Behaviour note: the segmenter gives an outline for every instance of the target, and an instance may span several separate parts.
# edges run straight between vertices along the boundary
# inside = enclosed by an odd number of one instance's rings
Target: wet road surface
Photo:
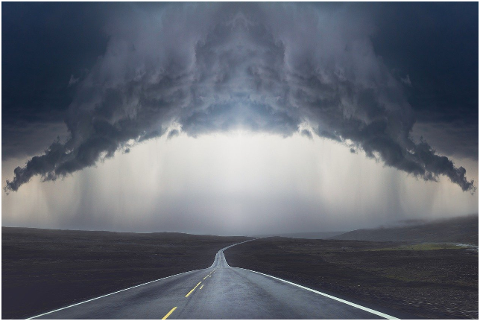
[[[257,272],[228,266],[223,253],[228,247],[218,251],[211,267],[206,269],[187,272],[150,282],[36,316],[32,318],[61,319],[200,319],[362,319],[395,318],[389,315],[316,291]]]

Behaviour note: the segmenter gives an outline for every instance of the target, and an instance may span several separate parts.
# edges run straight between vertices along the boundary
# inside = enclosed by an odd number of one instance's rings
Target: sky
[[[341,231],[392,224],[411,219],[432,219],[478,213],[478,3],[339,3],[2,3],[2,226],[149,232],[166,231],[223,235]]]

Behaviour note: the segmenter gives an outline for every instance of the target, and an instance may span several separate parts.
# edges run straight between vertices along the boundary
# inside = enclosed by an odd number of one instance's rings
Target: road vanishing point
[[[398,319],[390,315],[278,278],[258,272],[229,266],[223,252],[234,245],[219,250],[212,265],[209,268],[182,273],[142,284],[41,314],[30,318],[61,319]]]

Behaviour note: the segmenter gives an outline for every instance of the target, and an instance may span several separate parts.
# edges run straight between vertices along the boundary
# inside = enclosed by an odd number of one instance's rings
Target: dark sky
[[[477,130],[478,108],[478,28],[477,3],[404,3],[338,4],[318,5],[332,10],[348,10],[359,13],[360,19],[368,19],[374,30],[370,36],[375,52],[399,80],[408,78],[412,85],[403,86],[418,122],[435,125],[441,123],[452,137],[451,141],[438,141],[435,148],[449,154],[456,153],[476,159],[478,140]],[[42,146],[28,144],[40,124],[51,124],[62,122],[75,91],[74,86],[69,86],[69,80],[82,79],[105,52],[109,38],[106,26],[113,16],[124,17],[134,6],[146,10],[157,5],[151,4],[146,5],[78,3],[2,3],[3,46],[2,83],[2,121],[4,138],[2,144],[4,158],[34,154],[44,150],[50,143],[45,140]],[[462,132],[455,131],[459,127],[463,128]],[[454,140],[461,140],[461,145]]]
[[[35,177],[51,182],[95,165],[102,159],[112,158],[118,150],[127,153],[139,143],[167,135],[173,143],[180,132],[192,137],[229,132],[242,128],[253,133],[267,133],[286,138],[301,132],[305,139],[315,136],[341,144],[353,153],[362,153],[386,166],[426,181],[435,181],[444,176],[465,191],[473,191],[472,177],[457,160],[478,161],[478,3],[414,3],[228,4],[34,3],[2,2],[2,162],[18,160],[18,169],[2,179],[8,181],[6,191],[15,191]]]
[[[407,87],[407,93],[418,122],[434,125],[441,124],[456,138],[446,141],[436,141],[436,148],[445,153],[451,154],[456,153],[478,159],[478,3],[464,3],[459,5],[455,3],[391,3],[378,5],[378,10],[375,15],[378,33],[372,39],[376,52],[384,58],[386,64],[401,76],[408,75],[413,86]]]
[[[57,132],[59,128],[55,125],[64,121],[66,111],[72,100],[75,89],[69,85],[70,76],[76,79],[84,76],[106,49],[108,38],[102,30],[106,17],[106,9],[103,5],[72,3],[7,3],[2,3],[2,109],[3,159],[40,153],[49,146],[53,137],[63,134],[65,130],[58,133],[49,131],[51,125]],[[31,143],[32,137],[36,144]]]

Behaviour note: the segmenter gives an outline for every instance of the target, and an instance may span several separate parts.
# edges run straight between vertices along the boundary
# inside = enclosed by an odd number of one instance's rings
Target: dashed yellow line
[[[162,319],[163,320],[167,319],[176,309],[178,307],[175,307],[171,309]]]
[[[190,292],[189,291],[185,297],[188,297],[202,282],[199,282]],[[208,275],[203,278],[203,280],[204,280],[209,277],[211,277],[211,274],[215,272],[216,269],[212,270],[214,271],[211,271]],[[203,284],[202,287],[199,289],[203,288]]]
[[[216,269],[213,270],[213,271],[208,274],[208,275],[203,278],[203,280],[204,280],[209,277],[211,277],[211,274],[215,272]]]
[[[171,309],[162,319],[163,320],[167,319],[177,308],[178,307],[175,307]],[[202,282],[198,282],[196,286],[193,289],[189,291],[185,297],[189,297],[191,293],[193,293],[195,290]],[[209,277],[214,273],[216,269],[215,269],[212,271],[206,276],[202,279],[204,280]],[[202,284],[200,288],[200,291],[204,286],[204,284]]]
[[[201,283],[200,281],[185,297],[188,297]]]

